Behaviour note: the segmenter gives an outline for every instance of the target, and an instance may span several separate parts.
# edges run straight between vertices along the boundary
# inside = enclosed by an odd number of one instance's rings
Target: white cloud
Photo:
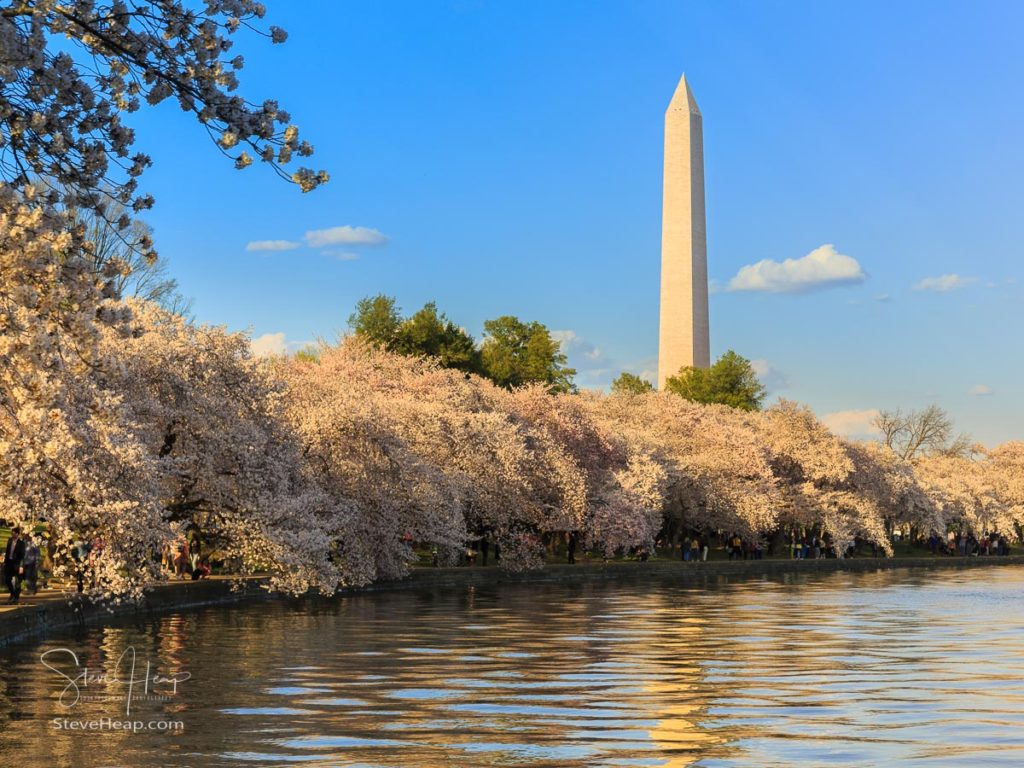
[[[989,396],[993,394],[992,388],[983,384],[977,384],[971,388],[968,392],[969,395],[978,397]]]
[[[881,435],[873,423],[880,413],[876,408],[867,410],[851,410],[829,413],[821,417],[821,421],[834,433],[840,436],[861,438],[876,437]]]
[[[788,379],[782,372],[775,368],[765,359],[751,360],[751,366],[758,378],[768,391],[769,393],[773,393],[788,386]]]
[[[976,282],[977,278],[969,277],[964,277],[957,274],[946,274],[944,275],[924,278],[913,285],[913,290],[920,291],[946,292],[964,287],[972,283]]]
[[[315,346],[316,342],[310,340],[288,341],[284,332],[266,334],[250,340],[250,347],[254,357],[259,358],[292,354],[307,347]]]
[[[287,346],[284,332],[265,334],[250,341],[250,345],[253,356],[258,358],[265,357],[283,355],[287,353]]]
[[[617,374],[616,363],[607,357],[603,350],[571,330],[552,330],[551,337],[560,343],[560,351],[567,356],[568,365],[577,371],[576,383],[581,387],[603,389],[609,386],[613,377]]]
[[[774,293],[800,293],[862,282],[867,278],[858,262],[852,257],[838,253],[832,244],[824,244],[801,258],[786,260],[782,262],[767,259],[742,267],[728,283],[728,291],[750,291]]]
[[[886,293],[881,293],[874,296],[875,301],[884,303],[889,302],[891,298],[890,294]]]
[[[267,251],[283,251],[292,250],[300,247],[300,243],[287,240],[260,240],[258,241],[250,241],[246,246],[246,251],[250,252]]]
[[[378,230],[366,227],[345,225],[324,229],[307,231],[304,236],[307,245],[316,248],[335,245],[379,245],[385,243],[388,238]]]
[[[573,360],[581,359],[591,366],[606,363],[607,359],[600,348],[580,337],[573,330],[556,330],[551,332],[551,337],[560,343],[561,349],[570,359],[570,365],[574,365]]]
[[[359,259],[359,254],[353,252],[333,250],[320,251],[320,254],[333,257],[339,260],[346,261],[350,261]]]

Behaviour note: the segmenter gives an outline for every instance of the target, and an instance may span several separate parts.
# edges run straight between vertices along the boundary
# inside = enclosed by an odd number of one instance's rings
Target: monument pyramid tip
[[[669,111],[685,110],[700,115],[700,111],[686,77],[684,72],[680,79],[668,108]]]

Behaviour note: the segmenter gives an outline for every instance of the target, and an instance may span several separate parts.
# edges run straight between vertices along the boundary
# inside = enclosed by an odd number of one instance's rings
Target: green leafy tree
[[[485,336],[481,351],[484,374],[501,386],[514,387],[530,383],[544,383],[554,392],[568,392],[576,390],[573,381],[576,371],[567,366],[567,358],[561,351],[559,342],[553,338],[545,325],[535,321],[526,324],[513,316],[505,316],[484,322]]]
[[[437,358],[444,367],[453,368],[476,373],[481,373],[481,355],[472,336],[449,320],[444,313],[439,313],[435,302],[428,302],[424,307],[410,317],[401,322],[396,331],[394,343],[388,347],[398,353],[409,355],[429,356]]]
[[[319,363],[321,356],[321,347],[315,344],[307,344],[302,348],[295,352],[294,358],[298,361],[310,363]]]
[[[349,318],[349,325],[356,335],[390,349],[395,344],[402,319],[395,298],[381,294],[371,297],[365,297],[357,303],[355,311]]]
[[[653,390],[652,383],[634,374],[623,371],[612,383],[611,388],[613,393],[622,394],[642,394]]]
[[[730,349],[707,369],[684,366],[677,376],[666,378],[665,391],[679,395],[686,399],[702,403],[717,403],[748,411],[760,410],[766,393],[749,361]]]

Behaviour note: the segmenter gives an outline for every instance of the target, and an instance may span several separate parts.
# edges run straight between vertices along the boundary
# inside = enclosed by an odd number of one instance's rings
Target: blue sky
[[[561,331],[583,386],[604,386],[622,369],[646,373],[656,368],[663,112],[684,70],[704,115],[709,274],[720,289],[711,296],[712,355],[733,349],[758,363],[774,395],[803,401],[844,431],[859,432],[873,409],[940,404],[962,428],[987,444],[1024,437],[1021,245],[1024,241],[1024,48],[1020,44],[1024,7],[1018,3],[622,2],[435,0],[428,2],[331,2],[269,2],[268,18],[291,34],[283,47],[242,37],[242,90],[250,99],[278,98],[317,149],[313,165],[331,171],[331,184],[305,196],[260,165],[235,172],[194,123],[170,104],[133,116],[140,147],[155,159],[142,184],[158,198],[150,216],[158,246],[201,319],[293,344],[339,332],[360,296],[389,293],[410,313],[430,299],[478,337],[484,319],[511,313]],[[803,257],[826,244],[857,262],[864,279],[798,293],[727,290],[743,266]],[[374,229],[388,238],[383,244],[307,247],[304,233],[344,226]],[[290,251],[246,251],[248,242],[286,239],[303,245]]]

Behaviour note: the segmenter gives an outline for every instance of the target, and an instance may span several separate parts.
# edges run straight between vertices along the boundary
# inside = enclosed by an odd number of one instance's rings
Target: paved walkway
[[[19,605],[11,605],[6,602],[6,597],[0,596],[0,618],[6,613],[18,610],[22,608],[46,603],[55,600],[64,601],[65,597],[63,592],[55,589],[40,589],[37,595],[30,595],[23,591],[21,596]]]
[[[0,585],[0,615],[14,611],[40,606],[59,604],[66,604],[69,598],[76,595],[76,585],[69,583],[54,582],[52,587],[39,589],[38,594],[32,595],[23,589],[18,605],[8,605],[7,600],[9,596],[4,588]],[[177,585],[192,581],[178,578],[170,581],[157,583],[152,586],[158,588],[173,588]],[[210,576],[202,581],[219,581],[228,582],[233,581],[237,577],[219,576]]]

